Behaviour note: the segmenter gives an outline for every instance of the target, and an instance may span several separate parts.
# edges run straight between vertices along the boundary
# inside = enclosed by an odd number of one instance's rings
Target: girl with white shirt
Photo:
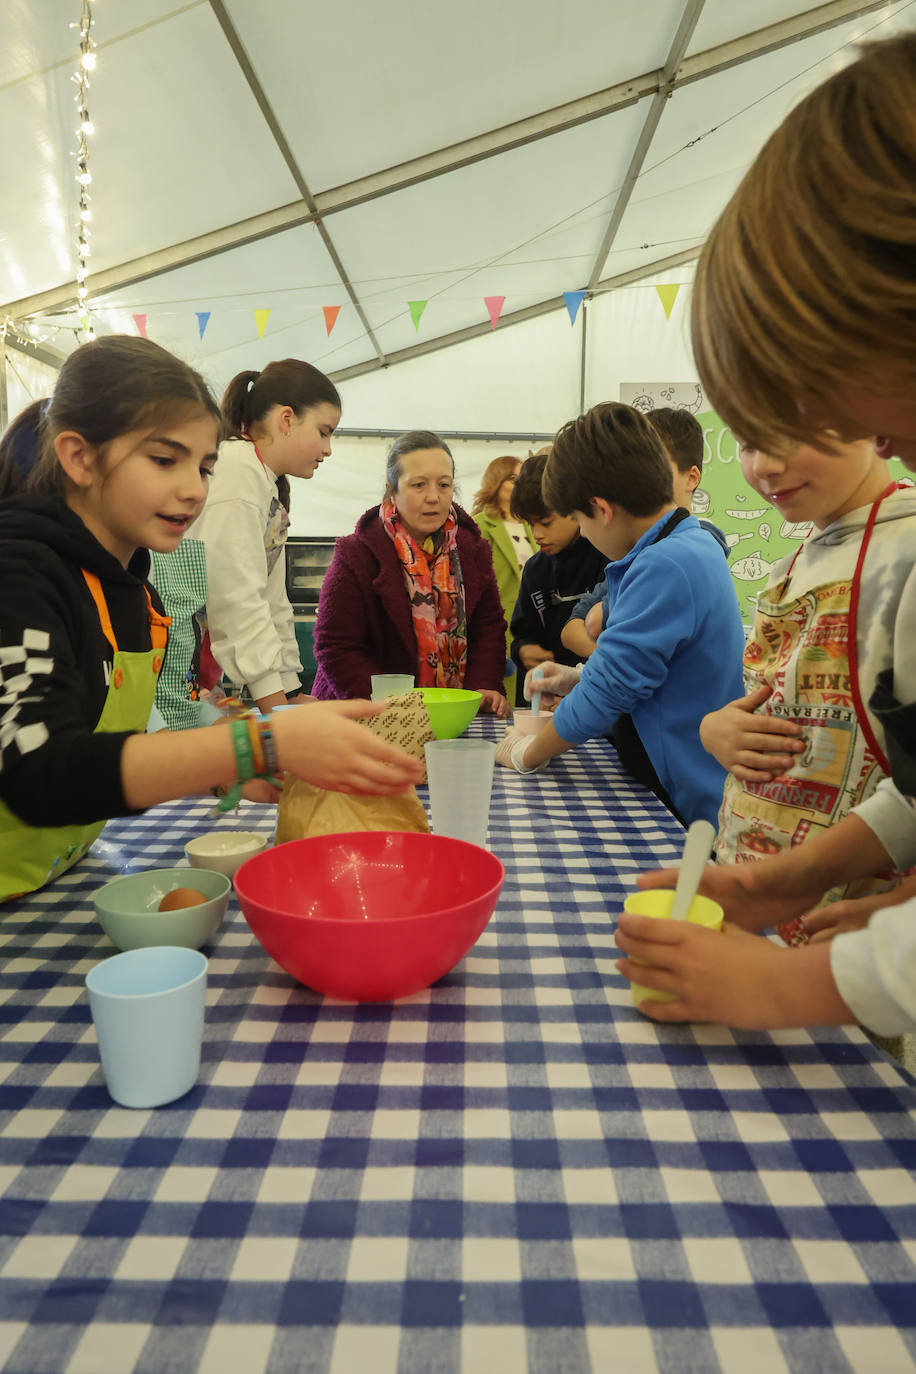
[[[229,384],[220,403],[224,425],[229,435],[221,444],[207,504],[190,533],[206,544],[208,590],[206,620],[211,656],[236,691],[245,686],[259,708],[265,712],[300,695],[301,666],[292,611],[286,590],[286,542],[288,527],[288,477],[310,478],[331,450],[330,441],[341,415],[340,396],[328,377],[304,361],[289,359],[269,363],[262,372],[242,371]]]

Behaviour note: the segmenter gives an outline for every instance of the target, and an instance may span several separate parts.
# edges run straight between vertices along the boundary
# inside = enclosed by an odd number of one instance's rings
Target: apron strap
[[[115,653],[119,651],[114,633],[106,600],[98,576],[82,568],[82,574],[95,604],[103,634]]]
[[[859,681],[858,662],[857,627],[861,574],[867,550],[880,506],[885,498],[900,487],[896,481],[889,484],[872,506],[861,543],[850,593],[849,622],[849,652],[851,691],[856,715],[868,744],[886,776],[891,776],[891,767],[887,757],[879,745],[866,712]]]
[[[115,653],[119,652],[105,596],[98,576],[82,568],[83,576],[95,604],[103,634]],[[144,586],[148,609],[151,643],[153,650],[164,650],[167,644],[168,628],[171,624],[171,617],[161,614],[154,609],[148,587]]]

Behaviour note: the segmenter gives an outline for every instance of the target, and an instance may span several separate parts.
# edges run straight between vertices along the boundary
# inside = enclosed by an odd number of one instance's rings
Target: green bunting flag
[[[415,328],[418,332],[420,320],[425,310],[427,304],[427,300],[416,300],[412,301],[407,301]]]

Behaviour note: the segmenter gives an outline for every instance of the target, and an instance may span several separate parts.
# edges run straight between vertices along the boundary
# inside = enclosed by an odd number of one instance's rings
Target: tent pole
[[[316,194],[309,204],[304,198],[92,274],[91,285],[94,300],[107,294],[305,224],[326,220],[330,215],[376,199],[625,108],[660,91],[663,72],[658,69],[489,132]],[[675,90],[882,8],[887,0],[828,0],[783,20],[684,59],[673,85]],[[6,303],[5,311],[16,320],[71,307],[77,301],[75,280]]]
[[[4,337],[0,346],[0,432],[5,431],[9,422],[8,392],[7,381],[7,367],[6,338]]]
[[[579,410],[580,415],[585,413],[586,409],[585,397],[586,391],[587,327],[588,316],[587,311],[588,299],[584,298],[581,305],[582,317],[580,363]]]

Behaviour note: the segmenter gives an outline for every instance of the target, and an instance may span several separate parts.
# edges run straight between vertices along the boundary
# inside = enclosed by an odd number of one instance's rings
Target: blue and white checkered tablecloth
[[[464,962],[436,987],[394,1005],[335,1004],[292,982],[257,946],[233,900],[211,953],[202,1080],[183,1100],[151,1112],[116,1108],[105,1091],[84,988],[86,970],[112,950],[93,919],[91,893],[116,870],[174,864],[191,834],[214,827],[207,802],[164,805],[140,818],[111,824],[79,870],[0,915],[0,1364],[7,1374],[357,1374],[583,1374],[587,1371],[753,1374],[911,1371],[916,1353],[916,1092],[909,1078],[855,1031],[736,1033],[706,1026],[658,1027],[638,1015],[615,968],[614,915],[638,871],[678,855],[682,832],[653,798],[621,777],[609,746],[594,742],[530,778],[496,771],[489,841],[508,869],[495,918]],[[217,825],[271,829],[273,812],[248,806]]]

